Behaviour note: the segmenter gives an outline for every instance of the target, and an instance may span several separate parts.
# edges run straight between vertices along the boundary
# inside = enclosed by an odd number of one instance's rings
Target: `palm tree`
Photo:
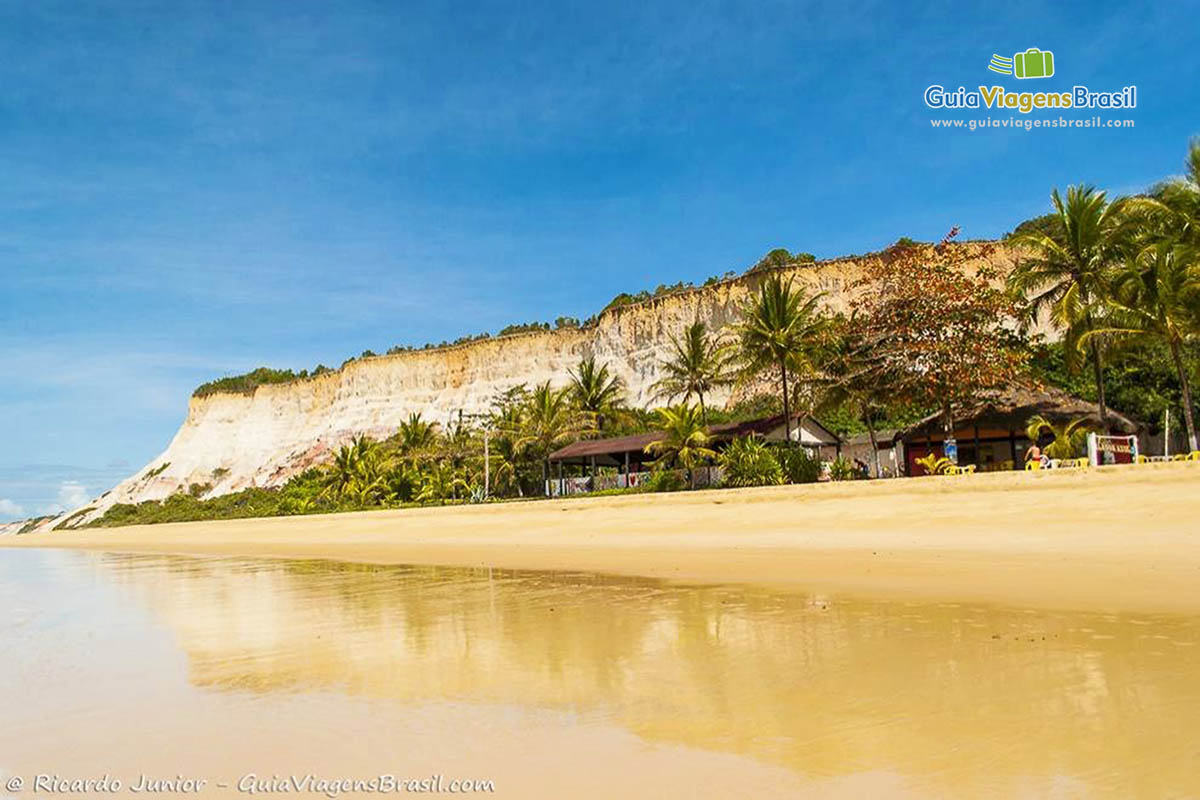
[[[1156,187],[1153,197],[1148,204],[1145,198],[1137,198],[1136,202],[1141,209],[1152,208],[1160,212],[1159,216],[1169,236],[1179,243],[1194,248],[1200,248],[1200,136],[1190,142],[1188,157],[1185,163],[1185,173]]]
[[[1027,421],[1026,435],[1032,442],[1037,442],[1044,431],[1049,431],[1053,437],[1053,442],[1046,447],[1044,452],[1047,457],[1057,459],[1065,459],[1072,458],[1082,451],[1088,433],[1095,425],[1085,417],[1068,420],[1056,424],[1041,415],[1035,415]]]
[[[788,377],[811,372],[823,346],[827,322],[817,306],[823,294],[806,297],[802,290],[793,289],[791,279],[786,284],[776,275],[763,282],[757,295],[749,300],[742,308],[743,319],[736,327],[739,339],[739,355],[744,379],[753,378],[769,370],[778,369],[781,382],[786,439],[790,442],[791,424]]]
[[[672,353],[670,358],[658,361],[662,376],[652,387],[655,396],[671,402],[681,396],[686,403],[693,395],[697,397],[702,418],[707,422],[707,415],[704,397],[715,389],[733,383],[729,369],[730,357],[729,349],[713,336],[709,336],[706,324],[698,320],[685,329],[681,340],[671,336]]]
[[[1121,339],[1162,341],[1168,346],[1181,386],[1184,415],[1191,450],[1198,450],[1189,374],[1183,359],[1184,344],[1200,339],[1200,269],[1196,268],[1190,247],[1167,240],[1148,245],[1114,277],[1108,300],[1109,309],[1104,326],[1089,332],[1088,336],[1111,335]]]
[[[457,468],[464,467],[469,459],[481,453],[481,443],[477,436],[477,432],[464,423],[460,412],[457,422],[450,426],[447,431],[440,439],[437,453],[439,458],[449,460],[451,464]]]
[[[595,430],[588,415],[577,410],[571,401],[571,386],[553,390],[548,381],[537,386],[529,395],[519,420],[519,427],[511,432],[517,452],[527,452],[541,461],[543,485],[549,476],[549,454],[562,445],[590,434]]]
[[[657,456],[653,466],[657,469],[678,465],[687,471],[690,484],[694,486],[694,468],[715,457],[717,452],[707,446],[711,440],[698,408],[683,403],[658,410],[656,414],[658,425],[662,431],[661,437],[647,444],[644,449],[647,454]]]
[[[421,472],[421,486],[415,498],[417,502],[424,503],[437,502],[442,505],[447,500],[459,500],[459,494],[469,491],[469,486],[462,476],[460,471],[447,461],[438,461]]]
[[[578,409],[592,416],[596,423],[596,430],[602,430],[606,417],[610,419],[621,412],[625,404],[625,384],[619,376],[611,375],[608,365],[597,366],[594,355],[581,359],[575,371],[569,371],[571,380],[570,387],[571,398]]]
[[[529,404],[529,393],[523,383],[497,396],[492,403],[492,409],[487,424],[496,434],[490,441],[491,467],[494,484],[497,488],[503,487],[514,488],[518,496],[524,496],[519,475],[519,468],[527,451],[521,444],[524,428],[524,414]]]
[[[386,492],[386,466],[377,442],[365,436],[356,436],[348,445],[343,445],[335,455],[328,474],[326,491],[330,491],[339,496],[352,498],[361,505],[367,505],[381,498]]]
[[[1066,332],[1069,353],[1077,352],[1075,345],[1085,334],[1089,342],[1102,428],[1109,429],[1100,339],[1088,334],[1096,328],[1097,302],[1105,296],[1108,275],[1118,255],[1119,234],[1123,219],[1119,205],[1108,203],[1106,193],[1084,185],[1068,187],[1065,202],[1056,188],[1051,193],[1053,212],[1048,224],[1050,232],[1030,231],[1015,237],[1015,243],[1032,251],[1033,255],[1021,261],[1009,277],[1009,289],[1028,299],[1030,319],[1049,311],[1051,321]]]
[[[401,452],[408,456],[413,456],[428,451],[436,442],[438,431],[437,423],[424,420],[420,413],[411,413],[406,421],[402,422],[399,428],[400,446]]]

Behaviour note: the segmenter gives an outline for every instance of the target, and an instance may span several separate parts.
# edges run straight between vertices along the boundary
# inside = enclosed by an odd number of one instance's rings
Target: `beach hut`
[[[882,475],[876,474],[875,463],[872,451],[872,442],[869,432],[843,437],[840,455],[857,464],[866,464],[868,473],[872,477],[894,477],[903,472],[903,464],[902,449],[897,440],[898,429],[891,428],[875,431],[875,448],[878,452]]]
[[[1032,444],[1025,432],[1029,419],[1038,414],[1055,423],[1085,417],[1099,427],[1100,419],[1098,405],[1054,388],[1011,387],[982,395],[976,403],[955,413],[955,435],[959,465],[975,464],[978,471],[997,471],[1023,468],[1025,453]],[[897,447],[897,463],[903,465],[905,474],[912,476],[925,475],[925,469],[915,461],[931,452],[941,456],[945,454],[943,423],[941,414],[933,414],[908,427],[895,433],[892,445]],[[1108,422],[1112,432],[1133,435],[1143,433],[1143,427],[1127,416],[1109,407]]]
[[[662,437],[658,431],[634,435],[574,442],[550,454],[549,458],[557,476],[549,482],[548,491],[550,495],[573,494],[612,488],[628,488],[638,485],[649,476],[649,464],[654,458],[645,453],[645,447]],[[767,441],[781,442],[786,438],[783,414],[765,418],[708,426],[712,449],[720,451],[735,439],[757,435]],[[791,427],[791,439],[820,457],[832,457],[839,451],[841,442],[838,436],[810,416],[794,415]],[[707,469],[702,483],[715,480],[715,474]]]

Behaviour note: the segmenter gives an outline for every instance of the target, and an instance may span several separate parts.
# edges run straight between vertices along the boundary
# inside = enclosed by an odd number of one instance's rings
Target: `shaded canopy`
[[[596,464],[606,466],[623,464],[625,455],[629,453],[631,461],[642,460],[645,446],[662,438],[662,432],[649,432],[641,434],[603,439],[577,441],[550,454],[549,459],[553,462],[571,462],[582,463],[594,457]],[[753,420],[720,424],[708,426],[707,430],[715,444],[723,444],[734,439],[754,435],[767,436],[783,426],[784,416],[780,415]],[[838,443],[838,437],[812,418],[793,414],[793,424],[799,419],[810,431],[819,434],[823,444],[833,445]]]
[[[1055,423],[1083,417],[1099,426],[1100,418],[1098,405],[1052,387],[1037,388],[1016,386],[984,393],[976,403],[955,413],[955,427],[960,430],[964,427],[973,427],[1009,430],[1022,433],[1031,417],[1038,414]],[[895,439],[906,440],[923,438],[927,435],[940,436],[943,432],[941,413],[934,413],[895,434]],[[1108,408],[1109,427],[1127,434],[1137,433],[1142,426],[1131,418]]]

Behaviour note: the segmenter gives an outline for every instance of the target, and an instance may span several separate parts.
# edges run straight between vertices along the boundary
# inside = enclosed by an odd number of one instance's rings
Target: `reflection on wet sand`
[[[100,569],[161,616],[186,654],[192,683],[204,688],[269,693],[321,690],[414,703],[457,702],[567,711],[582,721],[618,725],[645,740],[740,754],[819,779],[876,772],[898,775],[919,793],[1046,796],[1050,792],[1158,796],[1200,789],[1195,741],[1200,703],[1200,621],[1190,617],[1030,611],[974,605],[865,602],[736,586],[685,586],[650,580],[589,575],[307,562],[269,562],[149,556],[104,556]]]

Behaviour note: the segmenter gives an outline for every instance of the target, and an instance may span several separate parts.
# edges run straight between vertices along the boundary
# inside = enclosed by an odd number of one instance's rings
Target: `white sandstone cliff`
[[[569,370],[584,356],[593,355],[625,380],[632,404],[651,405],[651,387],[658,377],[657,362],[666,355],[670,337],[698,318],[717,330],[735,320],[739,306],[757,286],[760,272],[602,313],[595,327],[530,333],[480,340],[457,346],[358,359],[335,371],[286,384],[262,385],[251,394],[223,393],[191,398],[186,420],[165,451],[144,468],[91,503],[40,526],[44,530],[63,523],[70,528],[96,518],[113,504],[162,499],[193,484],[213,483],[209,497],[250,487],[275,487],[308,466],[324,461],[332,450],[359,433],[385,438],[413,411],[442,423],[462,414],[485,413],[496,394],[517,384],[566,383]],[[810,291],[822,291],[828,309],[849,312],[866,255],[782,269]],[[1014,252],[1000,245],[986,260],[1004,276],[1014,265]],[[728,397],[713,397],[716,404]]]

